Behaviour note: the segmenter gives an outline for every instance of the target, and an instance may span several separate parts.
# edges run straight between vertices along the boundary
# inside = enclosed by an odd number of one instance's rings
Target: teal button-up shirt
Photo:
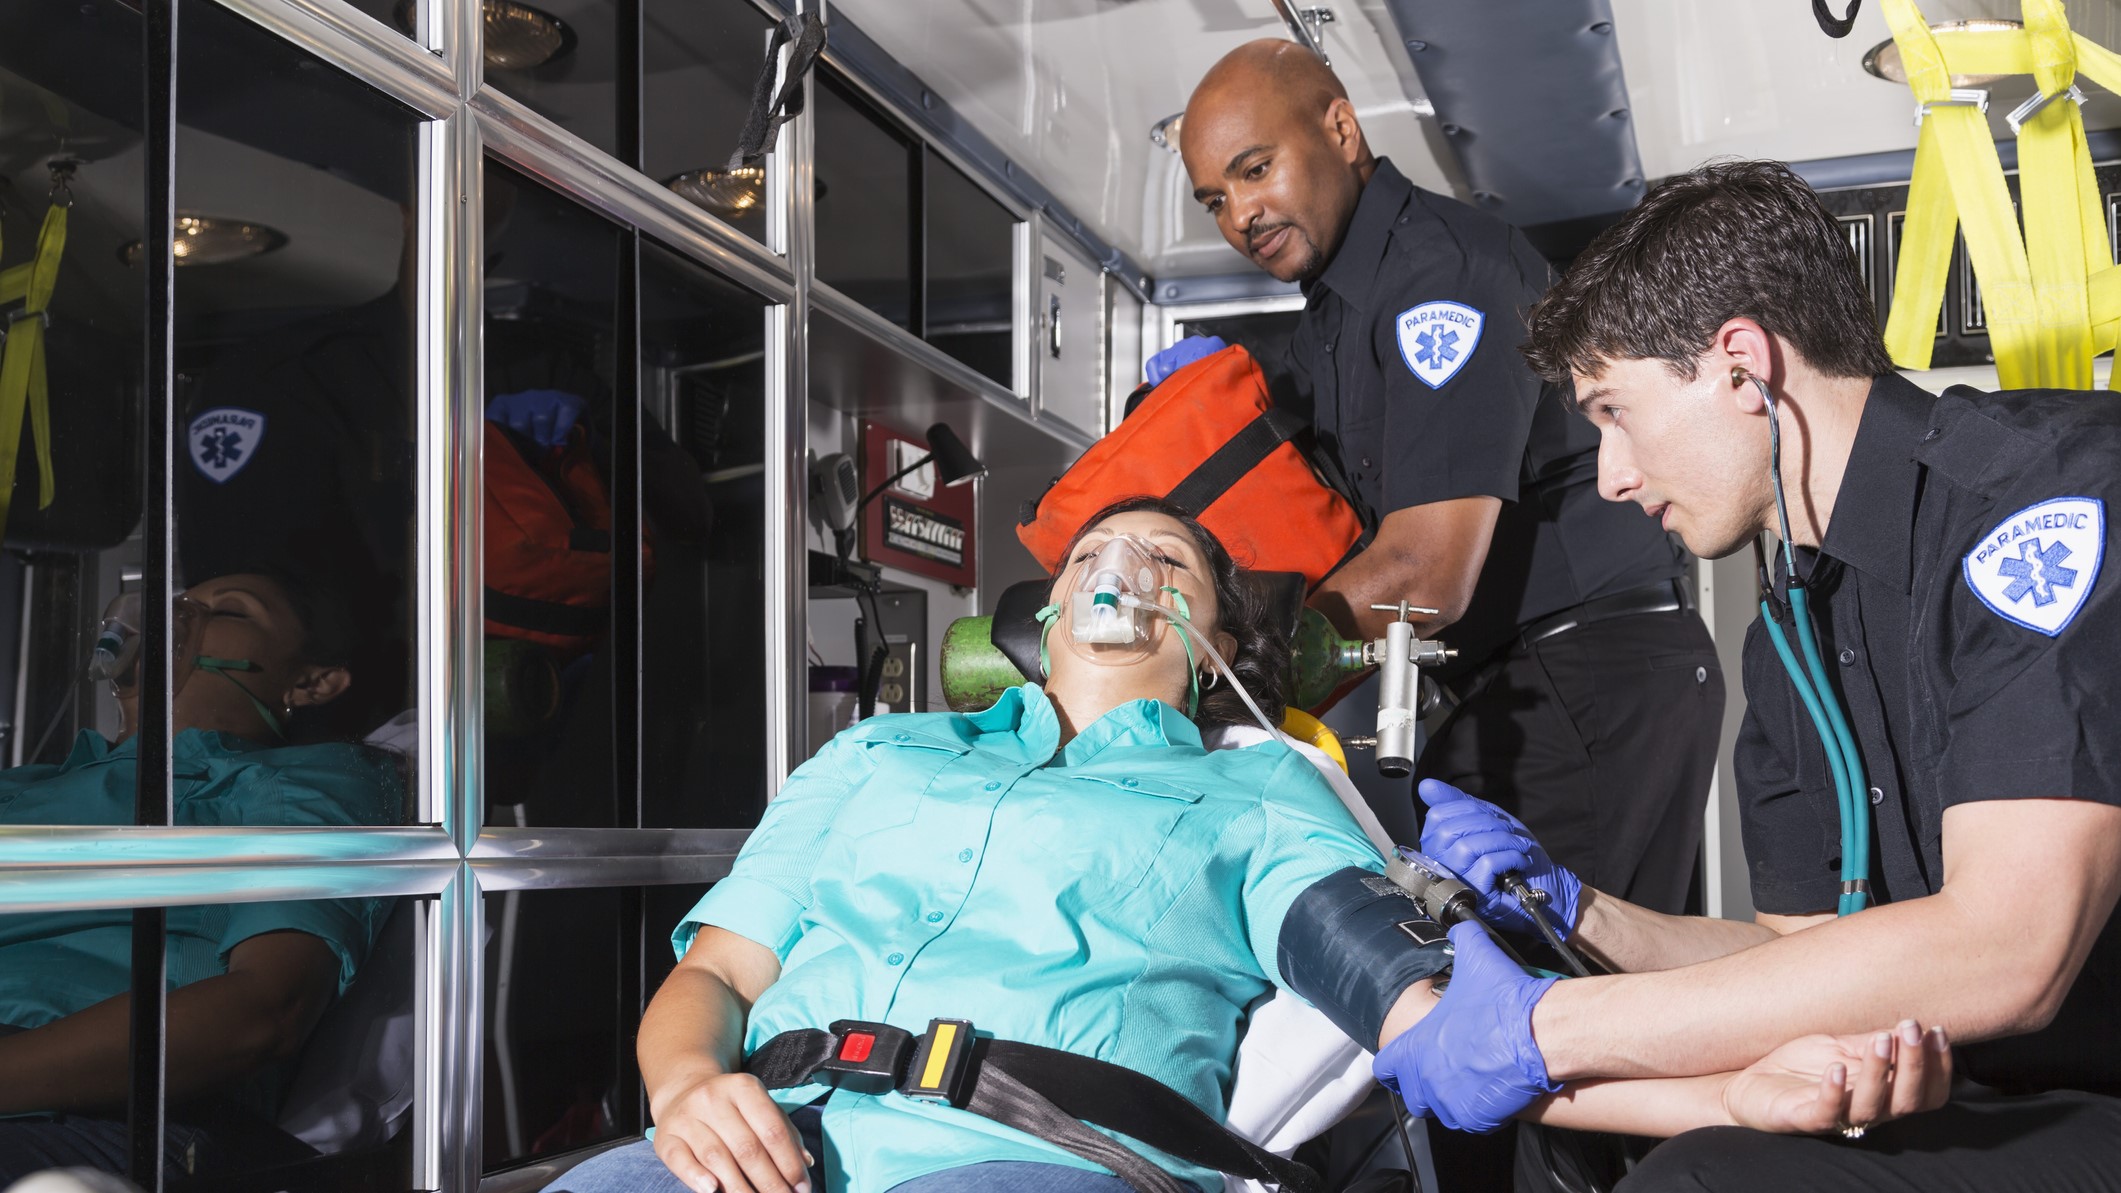
[[[1143,699],[1114,709],[1060,748],[1055,710],[1037,685],[1024,685],[979,714],[913,714],[878,717],[842,733],[791,777],[725,879],[708,892],[672,935],[681,956],[701,924],[713,924],[775,950],[783,973],[751,1009],[746,1052],[783,1032],[857,1017],[922,1032],[931,1018],[968,1018],[981,1034],[1069,1050],[1147,1073],[1221,1119],[1246,1009],[1277,983],[1277,938],[1288,907],[1308,885],[1351,865],[1381,871],[1383,862],[1311,763],[1281,744],[1207,752],[1193,723],[1166,704]],[[1035,1161],[1099,1170],[1076,1156],[974,1114],[897,1095],[863,1095],[812,1084],[775,1093],[791,1109],[832,1093],[822,1113],[832,1188],[876,1192],[929,1172],[987,1161]],[[1221,1189],[1217,1174],[1150,1152],[1168,1170],[1207,1189]]]
[[[171,760],[175,823],[182,826],[346,826],[400,823],[403,785],[394,765],[376,751],[346,742],[284,747],[255,744],[223,733],[186,729],[173,736]],[[99,909],[0,916],[0,1024],[29,1030],[72,1014],[129,989],[132,916],[128,909]],[[341,993],[366,958],[391,904],[388,899],[277,901],[171,907],[167,919],[167,980],[172,989],[227,972],[228,953],[253,935],[297,930],[319,938],[339,956]],[[0,772],[0,835],[13,825],[124,825],[133,821],[137,738],[113,747],[101,734],[83,730],[63,764],[23,766]],[[229,1096],[269,1116],[286,1073],[275,1066],[248,1079]]]

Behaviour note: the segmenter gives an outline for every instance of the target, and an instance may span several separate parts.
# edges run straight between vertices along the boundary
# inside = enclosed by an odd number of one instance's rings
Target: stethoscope
[[[1824,747],[1835,783],[1841,835],[1841,884],[1836,914],[1847,915],[1864,909],[1869,901],[1869,884],[1871,821],[1866,794],[1866,775],[1846,711],[1828,681],[1809,608],[1809,595],[1795,564],[1786,499],[1780,468],[1779,408],[1768,384],[1736,365],[1730,371],[1734,386],[1749,380],[1761,393],[1769,414],[1771,479],[1779,527],[1792,623],[1803,658],[1802,664],[1772,606],[1772,579],[1767,568],[1766,551],[1756,536],[1754,547],[1759,578],[1761,616],[1773,646]]]

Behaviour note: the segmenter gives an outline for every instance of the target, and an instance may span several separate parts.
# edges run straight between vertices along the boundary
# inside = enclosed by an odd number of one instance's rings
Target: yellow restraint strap
[[[2093,356],[2113,349],[2121,326],[2121,273],[2115,270],[2078,104],[2070,96],[2078,73],[2110,89],[2121,83],[2121,58],[2069,31],[2062,0],[2022,0],[2023,30],[1932,32],[1913,0],[1882,0],[1922,117],[1885,343],[1902,367],[1928,368],[1955,232],[1962,229],[1979,283],[2001,383],[2006,387],[2090,387]],[[2013,208],[1985,114],[1951,88],[1951,75],[2032,73],[2045,103],[2019,126],[2019,167],[2023,220]]]
[[[20,299],[24,305],[11,317],[0,357],[0,534],[4,532],[10,510],[26,406],[40,478],[38,509],[49,507],[56,494],[51,455],[50,411],[44,345],[45,319],[55,286],[66,237],[68,206],[55,202],[48,210],[39,234],[34,261],[0,273],[0,304]]]

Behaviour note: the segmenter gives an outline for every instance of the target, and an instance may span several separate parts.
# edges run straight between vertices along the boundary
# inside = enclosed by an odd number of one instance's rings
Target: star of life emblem
[[[1987,607],[2006,620],[2052,637],[2059,635],[2085,604],[2100,572],[2105,540],[2103,500],[2085,497],[2060,497],[2030,506],[2009,516],[1984,535],[1964,557],[1963,568],[1968,586]]]
[[[1431,388],[1440,388],[1459,372],[1471,357],[1480,339],[1485,317],[1481,311],[1461,303],[1450,301],[1431,301],[1402,312],[1396,319],[1397,338],[1404,362],[1412,374]]]
[[[267,420],[263,414],[241,408],[223,407],[203,411],[191,420],[187,430],[187,441],[192,462],[202,475],[217,483],[225,483],[250,463],[262,442]]]

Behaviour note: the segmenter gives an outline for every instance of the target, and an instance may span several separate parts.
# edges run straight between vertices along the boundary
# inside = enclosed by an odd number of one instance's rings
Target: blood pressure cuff
[[[1450,957],[1445,930],[1423,912],[1403,890],[1380,874],[1350,866],[1314,883],[1299,895],[1284,918],[1278,938],[1277,963],[1285,983],[1366,1050],[1375,1050],[1387,1012],[1409,985],[1449,969]]]

